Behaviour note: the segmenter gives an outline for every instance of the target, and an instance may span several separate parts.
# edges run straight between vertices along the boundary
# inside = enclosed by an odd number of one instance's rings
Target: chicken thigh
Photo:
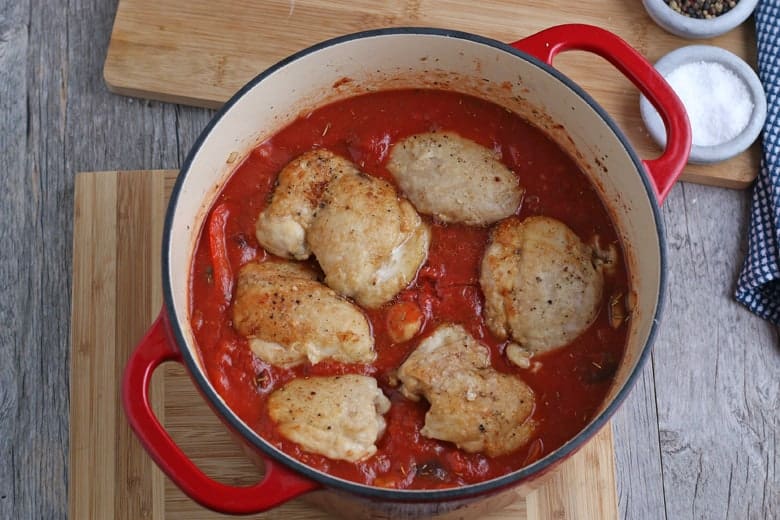
[[[446,324],[438,327],[431,336],[423,340],[398,370],[398,379],[402,382],[401,391],[407,398],[417,401],[422,395],[430,404],[421,433],[427,437],[452,442],[467,452],[482,452],[492,457],[512,452],[527,442],[534,430],[534,423],[530,418],[535,406],[533,390],[517,377],[499,372],[492,367],[488,348],[480,344],[460,325]]]
[[[239,271],[233,310],[233,324],[238,333],[248,338],[250,347],[255,355],[267,362],[279,366],[293,366],[308,361],[314,363],[327,359],[348,363],[371,363],[375,358],[374,342],[367,319],[358,308],[316,279],[315,273],[303,265],[291,262],[248,263]]]
[[[413,280],[420,266],[426,261],[430,238],[430,230],[408,201],[399,197],[392,185],[380,179],[361,173],[352,163],[326,150],[316,150],[304,154],[287,165],[282,171],[270,205],[259,216],[256,226],[257,240],[270,252],[288,258],[305,259],[313,252],[326,276],[325,283],[342,295],[352,297],[361,305],[374,308],[390,300]]]
[[[309,244],[326,276],[324,282],[341,294],[353,298],[360,304],[370,308],[375,308],[390,300],[413,280],[419,268],[426,260],[430,239],[429,229],[408,201],[397,197],[395,189],[385,181],[365,175],[353,175],[342,177],[332,182],[323,208],[318,211],[309,231]]]
[[[484,316],[489,329],[501,339],[509,338],[531,354],[544,352],[566,345],[583,332],[595,320],[600,308],[604,283],[602,271],[594,266],[593,251],[580,240],[578,236],[559,220],[538,216],[524,219],[510,218],[500,223],[493,231],[481,265],[480,282],[485,298]]]
[[[391,152],[387,167],[403,192],[421,213],[432,215],[441,221],[448,223],[454,222],[472,225],[489,225],[514,213],[520,205],[524,191],[519,185],[517,176],[500,162],[493,151],[451,132],[433,132],[412,135],[396,143]]]
[[[383,416],[390,408],[390,402],[378,387],[375,378],[361,375],[343,375],[341,376],[301,378],[294,379],[272,393],[269,398],[268,405],[271,419],[277,423],[280,433],[288,439],[301,445],[305,450],[334,459],[356,462],[372,456],[377,450],[375,443],[385,431],[386,423]]]
[[[310,256],[311,251],[306,240],[306,233],[314,218],[318,207],[329,183],[343,175],[355,175],[360,173],[351,162],[324,149],[316,149],[303,154],[286,165],[279,174],[271,201],[256,221],[256,235],[259,242],[267,251],[284,258],[303,260]]]

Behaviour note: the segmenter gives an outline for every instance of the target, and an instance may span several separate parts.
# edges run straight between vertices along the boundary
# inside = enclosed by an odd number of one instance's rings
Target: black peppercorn
[[[735,7],[739,0],[664,0],[665,3],[675,11],[688,17],[700,19],[707,19],[714,18],[723,14]]]

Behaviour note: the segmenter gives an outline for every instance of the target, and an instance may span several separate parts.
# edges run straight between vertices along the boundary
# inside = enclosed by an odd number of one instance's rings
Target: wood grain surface
[[[0,288],[0,480],[0,519],[68,519],[69,388],[71,286],[75,172],[118,169],[176,169],[214,112],[210,110],[116,96],[107,91],[102,72],[117,6],[117,0],[0,0],[0,180]],[[613,419],[620,518],[629,520],[662,519],[672,520],[705,519],[763,520],[777,518],[780,505],[780,348],[777,329],[734,303],[733,289],[745,255],[751,193],[683,183],[674,186],[664,205],[670,279],[662,325],[651,360],[634,390]],[[642,9],[639,0],[624,1],[619,9]],[[536,3],[520,0],[514,4],[521,10]],[[578,9],[577,4],[562,4],[560,9]]]
[[[177,173],[173,171],[83,173],[77,176],[75,194],[71,376],[70,518],[132,520],[145,517],[154,520],[214,519],[226,517],[203,509],[182,494],[172,482],[163,478],[130,431],[119,402],[119,384],[127,357],[152,321],[162,302],[159,267],[161,234],[167,196]],[[220,481],[240,485],[258,481],[262,473],[250,463],[203,400],[182,367],[174,364],[160,368],[152,389],[153,404],[170,434],[199,467]],[[612,435],[611,428],[606,428],[525,500],[518,500],[505,509],[483,517],[487,520],[614,518],[618,517]],[[332,518],[298,499],[257,518],[299,519]]]
[[[272,64],[308,46],[333,37],[368,29],[397,26],[427,26],[462,30],[510,42],[559,23],[587,23],[601,26],[623,37],[651,61],[676,48],[691,43],[663,31],[650,20],[638,0],[582,0],[578,2],[487,0],[476,2],[466,0],[381,2],[372,0],[269,0],[262,2],[198,0],[120,0],[104,70],[106,83],[113,92],[171,102],[218,107],[251,78]],[[556,59],[555,66],[585,88],[613,117],[644,158],[659,154],[640,118],[637,89],[605,61],[593,55],[578,52],[565,54]],[[758,168],[759,148],[758,143],[748,151],[724,163],[704,166],[689,165],[683,174],[683,180],[732,188],[746,188],[755,177]],[[718,38],[703,42],[727,48],[752,64],[756,61],[754,31],[749,23]]]

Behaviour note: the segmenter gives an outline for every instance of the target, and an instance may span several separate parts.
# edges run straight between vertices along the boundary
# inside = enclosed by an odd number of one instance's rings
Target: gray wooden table
[[[0,0],[0,174],[4,188],[0,192],[0,511],[0,519],[49,519],[67,517],[68,412],[70,304],[74,173],[82,170],[176,168],[211,115],[209,111],[114,96],[106,90],[101,72],[116,6],[116,1],[58,0]],[[750,193],[680,183],[674,188],[663,209],[669,246],[670,271],[668,298],[662,331],[640,382],[614,419],[621,518],[630,519],[757,519],[780,518],[780,354],[778,331],[734,302],[732,295],[745,250]]]

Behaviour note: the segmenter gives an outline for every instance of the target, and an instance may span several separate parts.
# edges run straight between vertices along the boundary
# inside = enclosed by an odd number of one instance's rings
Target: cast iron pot
[[[618,36],[593,26],[562,24],[509,45],[463,32],[433,29],[405,28],[362,32],[321,43],[289,57],[257,76],[231,98],[207,126],[190,152],[173,189],[164,226],[162,265],[164,306],[159,317],[128,361],[123,383],[123,403],[131,426],[152,458],[185,493],[204,506],[226,513],[251,513],[265,511],[300,495],[347,518],[410,518],[456,511],[458,515],[477,515],[510,502],[539,484],[539,478],[572,454],[604,426],[631,389],[649,352],[660,316],[665,284],[665,244],[659,206],[687,161],[691,139],[686,113],[676,95],[648,62]],[[230,410],[209,382],[193,338],[188,309],[188,281],[194,247],[209,208],[237,162],[257,144],[313,108],[338,99],[374,90],[411,87],[449,89],[483,97],[517,112],[541,128],[575,157],[607,202],[623,242],[634,304],[626,351],[607,399],[591,423],[558,450],[522,469],[482,483],[444,490],[396,490],[373,487],[335,478],[295,460],[262,439]],[[199,392],[254,459],[260,459],[266,471],[262,481],[250,487],[235,487],[218,483],[203,474],[172,441],[150,408],[149,383],[154,369],[167,360],[184,364]],[[570,49],[590,51],[608,60],[632,81],[660,112],[670,138],[661,157],[642,161],[609,116],[585,92],[551,65],[555,54]]]

